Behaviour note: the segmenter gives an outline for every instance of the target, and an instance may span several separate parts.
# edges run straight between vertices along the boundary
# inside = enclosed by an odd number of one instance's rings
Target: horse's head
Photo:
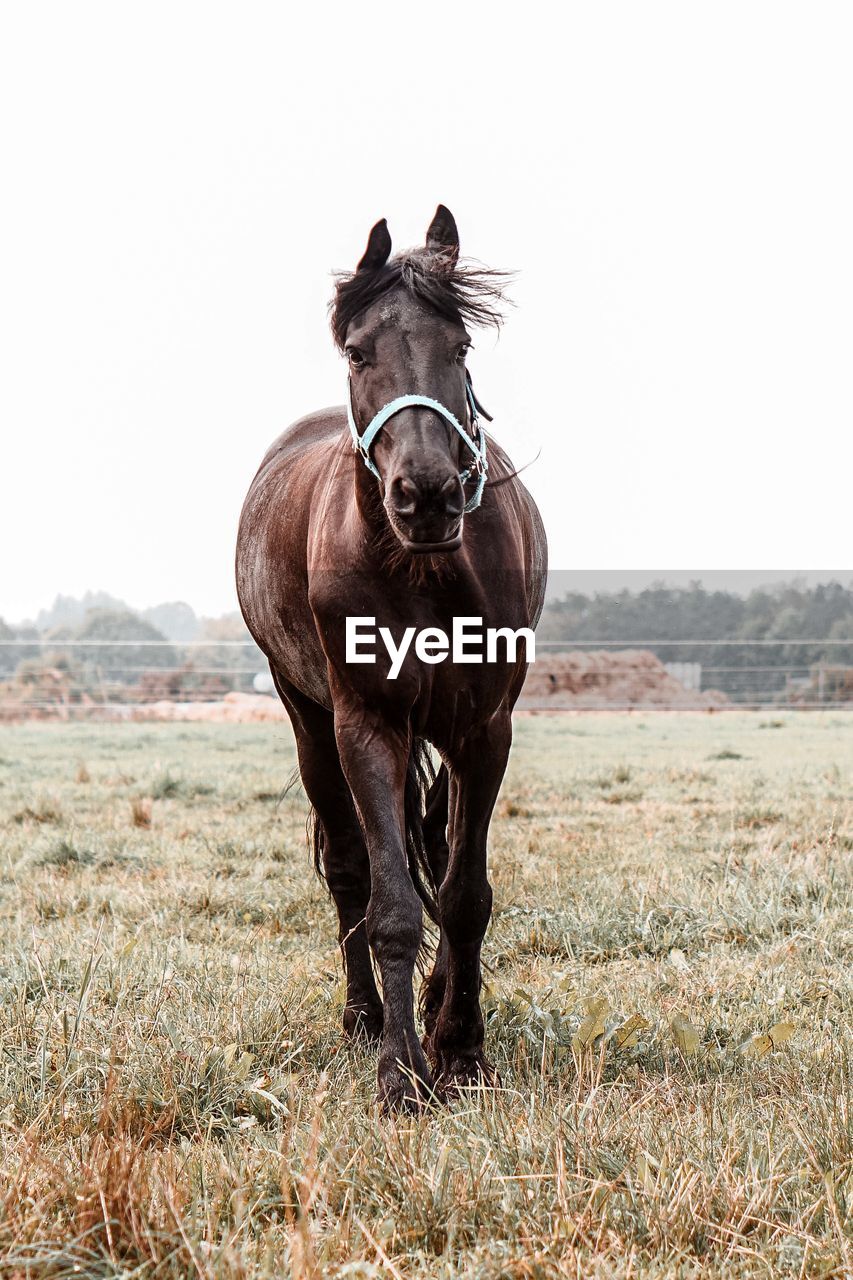
[[[397,539],[411,553],[451,552],[461,546],[464,512],[482,463],[476,451],[482,448],[473,396],[466,378],[466,358],[472,342],[465,321],[498,323],[501,291],[499,274],[459,264],[459,236],[453,215],[440,204],[428,230],[425,246],[390,259],[391,239],[384,219],[374,226],[356,272],[339,279],[332,314],[333,333],[349,364],[351,424],[355,438],[364,437],[363,458],[378,479],[385,513]],[[394,404],[402,396],[422,403]],[[435,408],[423,403],[424,398],[437,403]]]

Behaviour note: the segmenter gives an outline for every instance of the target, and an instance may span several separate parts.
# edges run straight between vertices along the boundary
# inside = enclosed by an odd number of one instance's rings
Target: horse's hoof
[[[351,1039],[371,1044],[378,1043],[381,1038],[384,1020],[383,1009],[381,1004],[377,1007],[346,1007],[343,1016],[343,1027],[345,1035]]]
[[[464,1090],[474,1088],[496,1088],[500,1086],[500,1078],[493,1064],[481,1052],[467,1055],[451,1054],[437,1054],[434,1060],[434,1067],[437,1091],[441,1097],[447,1099],[457,1096]]]
[[[438,1098],[430,1072],[425,1068],[417,1072],[407,1069],[396,1063],[386,1068],[379,1067],[377,1100],[384,1114],[418,1114],[436,1103]]]

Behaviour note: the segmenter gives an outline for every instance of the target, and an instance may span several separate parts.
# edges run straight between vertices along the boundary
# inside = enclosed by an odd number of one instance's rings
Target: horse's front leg
[[[487,839],[490,820],[507,762],[511,740],[510,713],[501,713],[475,734],[470,735],[450,760],[451,772],[448,869],[438,895],[442,933],[446,949],[446,983],[443,1001],[428,1044],[438,1086],[445,1091],[480,1081],[492,1083],[496,1074],[484,1054],[484,1026],[480,1004],[481,969],[480,960],[481,947],[491,914],[492,893],[487,876]]]
[[[410,747],[407,733],[395,732],[364,709],[336,710],[335,728],[342,767],[353,796],[365,838],[370,866],[370,897],[366,914],[367,935],[380,970],[384,1007],[384,1020],[378,1067],[378,1097],[385,1109],[418,1109],[432,1094],[432,1079],[415,1028],[413,986],[414,967],[422,939],[422,907],[411,878],[407,862],[404,790]]]

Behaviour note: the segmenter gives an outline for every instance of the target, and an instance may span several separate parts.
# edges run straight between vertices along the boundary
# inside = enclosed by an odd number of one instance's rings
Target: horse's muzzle
[[[396,535],[406,550],[416,554],[454,551],[461,545],[464,498],[460,481],[455,473],[435,482],[398,477],[390,484],[386,502],[386,510]]]
[[[441,553],[457,551],[462,543],[461,527],[454,536],[442,542],[435,542],[413,541],[400,536],[399,539],[406,550],[414,554]]]

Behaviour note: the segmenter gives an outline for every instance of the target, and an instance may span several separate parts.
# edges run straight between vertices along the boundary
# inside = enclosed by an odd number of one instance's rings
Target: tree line
[[[744,596],[721,590],[708,591],[698,581],[685,588],[655,584],[641,591],[587,594],[573,590],[547,602],[538,631],[538,639],[588,644],[590,648],[603,643],[650,649],[661,661],[702,663],[702,689],[719,688],[733,698],[750,700],[778,694],[798,683],[820,683],[825,698],[844,682],[853,664],[853,583],[831,582],[810,587],[797,580],[752,591]],[[732,642],[721,646],[708,641]]]

